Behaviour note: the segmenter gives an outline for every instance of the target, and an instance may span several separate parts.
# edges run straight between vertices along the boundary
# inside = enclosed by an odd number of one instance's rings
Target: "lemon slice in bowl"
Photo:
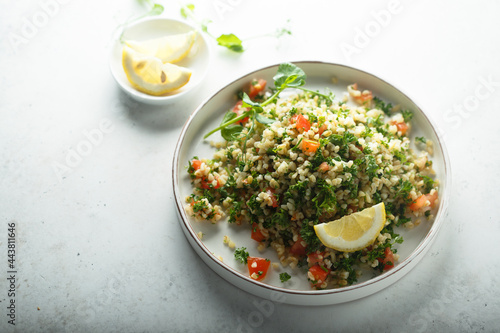
[[[320,224],[314,226],[315,233],[323,244],[327,247],[344,252],[353,252],[365,248],[373,243],[380,233],[384,226],[386,221],[386,215],[384,203],[383,202],[363,210],[343,217],[337,220]]]
[[[137,41],[131,40],[125,41],[125,44],[132,49],[140,53],[158,58],[164,63],[174,63],[180,61],[186,57],[195,42],[197,33],[194,31],[190,31],[190,32],[162,37],[143,41]]]
[[[169,63],[164,63],[158,58],[142,54],[124,45],[122,53],[122,64],[128,79],[132,86],[138,90],[151,95],[159,96],[171,92],[180,88],[189,82],[192,73],[189,69]]]

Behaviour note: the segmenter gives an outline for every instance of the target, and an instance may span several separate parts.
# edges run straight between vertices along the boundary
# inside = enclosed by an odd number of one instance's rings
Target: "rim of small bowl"
[[[334,295],[348,293],[375,284],[379,283],[399,273],[422,253],[432,242],[442,225],[444,220],[448,205],[449,197],[451,190],[451,174],[450,163],[447,150],[444,141],[436,127],[433,120],[426,114],[414,100],[401,90],[379,76],[358,68],[338,63],[312,60],[298,60],[289,62],[299,65],[302,64],[313,64],[344,67],[350,70],[357,71],[381,81],[400,93],[406,98],[414,104],[429,123],[436,137],[443,156],[443,165],[446,188],[440,199],[439,208],[432,225],[424,238],[411,253],[409,256],[392,269],[366,281],[346,287],[332,289],[314,290],[294,290],[267,284],[250,278],[221,262],[205,245],[198,237],[189,222],[185,213],[179,191],[178,178],[178,171],[179,155],[186,132],[197,113],[202,109],[214,98],[224,90],[243,78],[264,70],[279,66],[280,62],[253,70],[242,75],[223,86],[202,102],[191,114],[182,129],[177,142],[173,157],[172,175],[174,198],[178,215],[185,229],[200,248],[216,265],[230,273],[236,277],[248,283],[273,291],[292,295],[307,296]],[[377,292],[386,287],[384,287],[366,295],[367,296]]]
[[[201,39],[206,51],[207,64],[203,71],[199,80],[193,84],[187,89],[182,90],[176,93],[172,93],[168,95],[158,96],[150,95],[137,90],[123,80],[119,78],[114,68],[116,62],[115,49],[116,44],[119,43],[118,36],[113,36],[112,46],[109,52],[109,68],[114,79],[123,91],[125,92],[135,99],[150,104],[167,104],[172,101],[177,100],[189,93],[199,86],[206,76],[211,62],[211,49],[207,39],[200,29],[189,23],[178,19],[166,17],[147,17],[130,24],[123,28],[123,34],[129,29],[137,28],[140,25],[147,24],[156,21],[174,22],[172,23],[183,25],[190,29],[198,32],[198,38],[202,38]],[[124,69],[120,66],[119,66],[122,70]]]

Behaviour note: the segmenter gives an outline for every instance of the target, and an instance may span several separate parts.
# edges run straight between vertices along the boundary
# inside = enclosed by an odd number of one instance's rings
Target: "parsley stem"
[[[245,118],[250,115],[253,111],[249,111],[245,112],[239,116],[228,121],[222,124],[218,127],[214,129],[205,135],[204,138],[205,139],[211,135],[212,134],[228,126]]]
[[[319,96],[324,98],[328,100],[328,99],[331,100],[330,96],[328,96],[324,94],[320,93],[316,91],[311,90],[306,88],[300,87],[296,87],[296,88],[306,92],[310,92],[311,93]]]
[[[271,103],[284,89],[280,89],[278,90],[268,99],[259,105],[261,105],[263,107]]]

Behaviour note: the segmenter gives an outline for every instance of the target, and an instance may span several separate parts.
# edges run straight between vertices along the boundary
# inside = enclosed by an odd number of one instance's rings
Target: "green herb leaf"
[[[247,263],[247,258],[249,257],[249,253],[246,251],[246,247],[242,247],[237,249],[234,251],[234,256],[236,260],[242,263]]]
[[[252,101],[249,96],[245,93],[243,93],[242,100],[243,103],[242,104],[243,107],[250,107],[252,108],[259,113],[263,112],[263,108],[262,107],[259,103],[255,102]]]
[[[357,137],[349,131],[345,131],[343,135],[335,134],[331,135],[328,139],[329,139],[331,143],[339,147],[338,155],[339,155],[344,158],[348,157],[349,151],[349,144],[353,143],[357,144]]]
[[[336,189],[334,185],[330,185],[323,179],[318,177],[316,187],[318,191],[316,196],[312,200],[313,203],[316,209],[316,214],[319,216],[324,213],[331,212],[336,210],[337,202],[335,193]]]
[[[218,43],[218,45],[223,46],[235,52],[243,52],[244,50],[242,44],[242,42],[238,37],[231,33],[232,34],[224,34],[218,37],[216,40]]]
[[[369,177],[370,180],[377,176],[378,171],[379,167],[377,163],[376,162],[375,157],[371,155],[367,155],[366,158],[365,162],[366,164],[366,172]]]
[[[288,214],[288,212],[281,208],[280,207],[272,217],[270,222],[274,225],[278,225],[284,228],[288,228],[290,225],[290,218]]]
[[[301,227],[300,234],[303,240],[306,242],[307,246],[307,253],[311,253],[317,251],[322,245],[321,241],[320,241],[315,232],[314,229],[313,225],[309,225],[309,221],[308,220],[304,220]],[[319,221],[315,221],[316,223],[312,222],[315,224],[319,223]]]
[[[291,276],[286,272],[282,273],[280,273],[279,278],[280,276],[280,281],[283,283],[289,280],[290,280]]]
[[[274,78],[276,86],[276,92],[264,102],[260,103],[252,101],[246,93],[243,93],[242,98],[242,107],[250,107],[251,109],[236,117],[232,116],[228,121],[223,121],[221,125],[204,136],[205,139],[212,134],[220,130],[223,130],[232,124],[247,117],[251,119],[250,125],[251,125],[245,137],[245,141],[242,147],[246,147],[246,142],[253,133],[257,122],[267,125],[275,121],[264,116],[258,115],[263,112],[263,107],[272,102],[285,88],[297,88],[305,84],[306,75],[301,68],[289,63],[284,63],[279,66],[277,73]],[[226,131],[222,135],[223,137],[227,137],[233,140],[240,134],[243,129],[238,127]],[[242,42],[235,35],[225,35],[227,40],[220,42],[228,43],[229,47],[233,40],[237,44]]]
[[[226,123],[233,119],[238,115],[230,109],[224,116],[221,122],[221,125]]]
[[[416,137],[415,140],[424,144],[426,144],[427,141],[425,137]]]
[[[373,100],[375,104],[375,108],[382,110],[386,115],[390,115],[393,107],[391,103],[387,103],[387,104],[379,98],[378,97],[374,97]]]
[[[213,21],[209,19],[205,19],[200,23],[202,31],[208,34],[208,24],[209,24]]]
[[[164,7],[162,5],[155,3],[153,6],[153,7],[149,13],[150,16],[156,15],[160,15],[164,11]]]
[[[413,113],[411,111],[407,110],[403,110],[402,112],[401,110],[401,113],[404,119],[405,123],[408,123],[413,117]]]
[[[295,65],[290,63],[284,63],[280,64],[276,75],[273,78],[276,88],[282,90],[288,87],[299,87],[304,85],[307,76],[303,70]]]
[[[407,158],[405,153],[402,151],[394,151],[393,154],[395,158],[399,160],[403,163],[406,162]]]
[[[264,116],[258,113],[257,115],[256,113],[256,120],[260,123],[266,125],[267,125],[271,124],[275,122],[275,120]]]
[[[221,136],[227,141],[237,141],[240,139],[243,128],[241,125],[231,125],[233,126],[228,126],[221,129]]]
[[[181,7],[180,13],[181,11],[181,16],[186,19],[189,17],[190,12],[194,12],[195,6],[192,4],[188,4],[186,5]]]
[[[221,136],[227,141],[237,141],[240,137],[243,127],[240,125],[235,125],[230,122],[237,117],[237,114],[231,110],[229,110],[224,116],[222,122],[221,121],[221,126],[229,122],[231,124],[229,124],[221,129]]]
[[[429,193],[433,188],[435,182],[431,177],[423,175],[419,175],[423,180],[424,181],[424,185],[426,193]]]
[[[397,191],[396,192],[395,197],[398,198],[402,199],[403,201],[407,203],[411,202],[411,197],[410,199],[409,192],[413,189],[413,185],[408,180],[402,181],[404,180],[400,179],[397,185],[396,185],[392,188]]]

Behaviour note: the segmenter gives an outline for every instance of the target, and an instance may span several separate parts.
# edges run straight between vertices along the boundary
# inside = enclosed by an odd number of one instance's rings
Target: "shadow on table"
[[[187,120],[190,114],[194,111],[201,101],[197,98],[185,98],[168,105],[163,106],[146,104],[135,101],[123,92],[119,90],[118,95],[118,100],[116,106],[124,119],[130,121],[135,126],[140,127],[147,131],[162,132],[180,129]]]

